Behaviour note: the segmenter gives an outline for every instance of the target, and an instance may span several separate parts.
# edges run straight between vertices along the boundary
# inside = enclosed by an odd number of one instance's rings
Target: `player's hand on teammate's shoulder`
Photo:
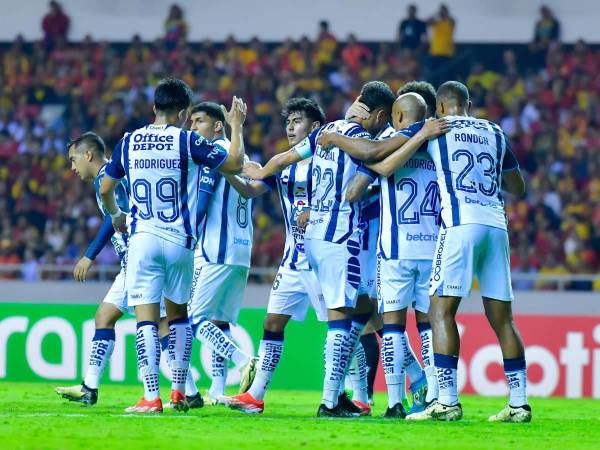
[[[305,210],[307,211],[304,211],[298,215],[296,221],[299,228],[304,229],[305,229],[307,224],[310,219],[310,210]]]
[[[368,106],[360,101],[360,95],[349,108],[346,112],[345,117],[346,120],[354,119],[358,119],[365,120],[369,118],[370,114],[370,110]]]
[[[432,139],[446,133],[451,129],[451,125],[449,121],[444,118],[432,118],[426,120],[422,128],[419,132],[427,139]]]
[[[114,228],[116,232],[126,233],[127,231],[126,219],[127,215],[125,213],[121,213],[121,214],[117,216],[112,218],[112,223]]]
[[[318,136],[317,140],[317,144],[321,146],[322,149],[328,149],[332,147],[336,146],[336,138],[339,134],[337,132],[327,131],[322,131]]]
[[[73,271],[73,275],[75,280],[81,282],[86,281],[87,275],[94,261],[89,258],[84,256],[77,262],[75,266]]]
[[[258,180],[262,179],[262,176],[260,172],[262,168],[261,164],[254,161],[246,161],[243,168],[241,175],[244,177],[251,179]]]

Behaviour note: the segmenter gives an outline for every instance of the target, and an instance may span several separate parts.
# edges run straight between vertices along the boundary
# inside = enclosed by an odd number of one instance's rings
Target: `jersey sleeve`
[[[211,169],[204,165],[201,168],[201,176],[199,184],[199,191],[209,194],[215,193],[214,192],[217,182],[219,175],[217,171]]]
[[[125,170],[122,163],[122,148],[124,144],[123,138],[117,144],[114,149],[112,153],[111,158],[106,166],[105,173],[110,177],[114,179],[122,179],[125,175]]]
[[[355,125],[357,126],[350,127],[342,134],[349,137],[371,139],[372,137],[363,127],[357,124]]]
[[[506,150],[502,164],[502,171],[504,172],[519,169],[519,164],[516,158],[513,153],[507,135],[504,136],[506,144]]]
[[[399,130],[395,133],[389,137],[404,136],[410,138],[414,136],[418,131],[420,131],[424,124],[424,121],[419,121],[421,122],[417,122],[406,128]]]
[[[102,224],[99,228],[97,233],[95,237],[89,246],[85,254],[86,257],[92,260],[94,260],[107,243],[108,243],[115,232],[110,215],[106,215]]]
[[[212,169],[216,169],[222,165],[227,158],[228,154],[226,150],[218,144],[212,143],[198,134],[192,131],[190,134],[190,153],[193,161],[198,165],[205,165]]]

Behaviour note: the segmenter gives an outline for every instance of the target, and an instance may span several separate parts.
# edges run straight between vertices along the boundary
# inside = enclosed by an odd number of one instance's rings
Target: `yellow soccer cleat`
[[[437,401],[433,401],[424,411],[407,415],[405,420],[425,421],[429,420],[440,421],[457,421],[461,419],[463,415],[461,403],[450,406],[441,404]]]
[[[530,405],[525,405],[517,407],[514,407],[510,405],[506,405],[498,414],[489,417],[489,422],[503,422],[522,423],[526,423],[532,421],[532,411]]]

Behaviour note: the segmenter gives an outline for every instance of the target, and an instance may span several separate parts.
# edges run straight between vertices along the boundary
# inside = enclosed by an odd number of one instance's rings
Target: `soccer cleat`
[[[489,417],[489,422],[503,422],[524,423],[532,421],[532,411],[530,405],[526,405],[515,407],[510,405],[506,405],[498,414]]]
[[[256,368],[258,361],[258,357],[251,357],[247,364],[241,368],[240,373],[240,382],[239,393],[245,393],[251,386],[256,374]]]
[[[175,411],[187,412],[190,408],[186,398],[185,394],[177,390],[171,390],[170,405]]]
[[[317,413],[317,417],[336,418],[355,418],[361,415],[358,413],[351,412],[344,408],[339,403],[333,408],[329,408],[323,404],[320,405]]]
[[[350,413],[358,415],[363,415],[363,409],[356,404],[349,398],[345,392],[338,396],[338,406]]]
[[[226,396],[221,396],[217,398],[213,397],[208,390],[205,392],[204,401],[205,403],[211,406],[223,405],[225,404],[222,399]]]
[[[248,414],[258,414],[263,413],[264,409],[264,401],[255,399],[252,395],[247,392],[237,395],[230,397],[226,397],[224,396],[219,399],[228,406],[233,409],[241,411]]]
[[[145,414],[162,413],[163,411],[162,401],[161,401],[160,397],[153,400],[149,401],[142,397],[137,404],[132,406],[125,409],[125,412],[130,413]]]
[[[400,401],[399,403],[396,403],[392,408],[388,407],[386,411],[382,417],[388,419],[402,419],[406,418],[407,415],[404,407]]]
[[[190,409],[195,409],[202,408],[204,405],[204,400],[199,392],[192,396],[186,396],[186,399]]]
[[[450,406],[442,404],[437,401],[433,401],[424,411],[407,415],[406,420],[425,421],[429,420],[446,421],[456,421],[461,419],[463,415],[461,403]]]
[[[56,387],[55,392],[63,398],[67,399],[70,401],[78,402],[84,405],[89,406],[93,405],[97,403],[98,395],[98,389],[92,389],[86,386],[84,382],[83,384],[67,387]]]
[[[370,416],[372,412],[372,408],[371,407],[368,403],[366,404],[357,400],[352,400],[353,403],[361,410],[360,415],[363,416]]]
[[[424,411],[427,406],[426,401],[427,393],[428,389],[427,380],[424,376],[421,379],[411,385],[410,389],[411,389],[413,399],[413,403],[408,413],[411,414]]]

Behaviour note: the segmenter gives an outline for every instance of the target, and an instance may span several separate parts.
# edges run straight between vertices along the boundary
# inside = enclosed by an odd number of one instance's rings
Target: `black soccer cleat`
[[[60,395],[67,400],[81,403],[87,406],[91,406],[97,403],[98,397],[98,389],[93,389],[86,386],[84,382],[81,385],[77,385],[68,387],[59,387],[55,388],[55,392]]]
[[[345,392],[338,396],[338,406],[350,413],[360,415],[362,416],[363,410],[358,406],[349,398]]]
[[[204,406],[204,400],[199,392],[192,396],[186,396],[186,399],[190,409],[194,409],[201,408]]]
[[[407,415],[405,410],[401,402],[398,402],[400,403],[396,403],[392,408],[388,407],[386,411],[382,417],[388,419],[404,419]]]
[[[334,408],[329,408],[324,404],[320,405],[317,413],[317,417],[326,418],[355,418],[360,416],[360,414],[350,412],[344,408],[338,403]]]

